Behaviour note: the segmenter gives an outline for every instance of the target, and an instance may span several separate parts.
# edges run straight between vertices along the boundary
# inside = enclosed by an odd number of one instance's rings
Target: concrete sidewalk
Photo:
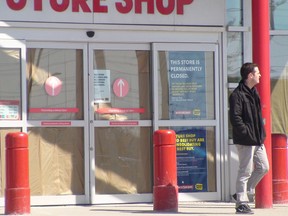
[[[231,215],[235,215],[235,203],[213,202],[183,202],[178,204],[178,212],[153,212],[153,203],[129,204],[117,204],[85,206],[43,206],[31,207],[31,216],[93,216],[91,215],[98,216],[138,216],[167,215],[171,216],[176,215],[196,215],[202,216],[223,215],[227,216]],[[272,208],[264,209],[254,208],[254,205],[250,205],[254,212],[254,215],[259,216],[275,216],[273,215],[282,216],[288,216],[288,204],[274,204]],[[4,206],[0,210],[0,215],[4,215]]]

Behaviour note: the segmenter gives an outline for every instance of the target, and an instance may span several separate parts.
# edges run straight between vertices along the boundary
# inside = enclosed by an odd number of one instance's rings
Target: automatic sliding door
[[[118,45],[101,47],[98,45],[91,45],[90,58],[90,99],[91,108],[90,117],[93,123],[91,129],[91,145],[95,152],[91,155],[94,171],[91,175],[92,189],[92,203],[135,202],[147,202],[147,195],[152,193],[151,145],[152,130],[151,123],[150,78],[150,55],[149,46],[124,46]],[[149,196],[148,201],[151,201],[151,196]]]
[[[89,181],[88,179],[89,167],[87,166],[89,149],[87,139],[89,130],[87,119],[88,114],[87,95],[88,92],[85,88],[85,80],[87,84],[86,66],[84,64],[86,44],[30,43],[27,52],[27,110],[27,132],[29,136],[30,162],[30,175],[31,195],[33,198],[33,202],[43,205],[54,204],[85,204],[89,203]]]

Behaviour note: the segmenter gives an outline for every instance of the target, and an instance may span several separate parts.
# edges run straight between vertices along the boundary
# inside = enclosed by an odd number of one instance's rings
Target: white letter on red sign
[[[69,5],[69,0],[62,0],[62,3],[58,3],[58,1],[56,0],[50,0],[50,4],[53,9],[54,10],[58,12],[62,12],[66,10],[67,10],[67,9]]]
[[[121,13],[126,14],[124,13],[129,13],[132,9],[133,8],[133,4],[132,0],[121,0],[124,1],[123,3],[117,2],[115,4],[117,10]],[[125,5],[124,3],[125,1]]]
[[[147,13],[150,14],[154,14],[154,1],[152,0],[138,0],[138,1],[136,0],[135,3],[135,13],[140,14],[142,14],[142,2],[147,2]]]
[[[184,14],[184,5],[187,5],[192,3],[194,1],[192,0],[178,0],[177,3],[177,14]]]
[[[91,11],[88,5],[86,0],[73,0],[72,5],[72,11],[75,12],[79,12],[79,8],[81,7],[83,12],[91,12]]]
[[[10,9],[15,10],[21,10],[25,7],[26,3],[26,0],[18,0],[16,4],[14,0],[6,0],[7,4],[8,5]]]
[[[157,8],[160,13],[164,15],[168,15],[172,13],[174,11],[175,5],[175,0],[168,0],[168,5],[166,7],[163,5],[163,1],[165,0],[157,0],[156,3]]]

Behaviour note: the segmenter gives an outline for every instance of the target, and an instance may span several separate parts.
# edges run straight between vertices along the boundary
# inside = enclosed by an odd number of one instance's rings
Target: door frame
[[[83,50],[83,86],[83,98],[84,116],[84,120],[68,120],[72,123],[69,127],[82,127],[84,132],[84,146],[83,144],[84,152],[84,195],[67,195],[37,196],[31,196],[31,205],[40,205],[71,204],[86,204],[90,203],[89,184],[89,158],[85,155],[89,155],[89,147],[88,118],[88,112],[85,110],[88,110],[88,90],[86,85],[85,87],[85,83],[88,83],[87,63],[86,65],[84,60],[88,59],[87,54],[87,43],[67,42],[27,42],[27,49],[32,48],[62,49],[79,49]],[[27,124],[26,131],[28,127],[42,127],[41,122],[44,120],[26,120]],[[24,75],[26,81],[26,69]],[[25,83],[25,92],[27,88]],[[67,127],[59,125],[61,126],[56,127]],[[26,49],[25,51],[25,57],[26,55]],[[26,67],[26,61],[24,66]],[[45,127],[49,127],[51,126],[43,126]],[[55,127],[53,125],[50,127]],[[25,97],[25,101],[27,100]]]
[[[10,40],[4,39],[6,40],[0,40],[0,48],[5,48],[10,49],[8,48],[15,49],[20,49],[20,69],[19,73],[21,86],[26,86],[26,44],[24,40],[16,40],[8,39]],[[0,122],[0,126],[2,127],[13,128],[21,128],[23,132],[27,132],[26,118],[27,120],[27,114],[26,92],[26,88],[21,87],[23,88],[19,89],[21,90],[20,94],[21,104],[20,111],[22,111],[21,115],[22,119],[18,120],[11,120],[5,121],[7,120],[1,120]]]
[[[19,113],[22,118],[18,120],[1,120],[0,123],[0,128],[4,128],[19,129],[19,131],[25,132],[27,131],[26,118],[27,120],[26,109],[27,111],[26,105],[27,107],[26,100],[26,87],[25,89],[26,83],[26,44],[24,40],[23,40],[4,39],[6,40],[0,40],[0,48],[9,49],[19,49],[19,59],[20,57],[19,64],[19,77],[20,83],[19,83],[21,87],[20,90],[20,96],[19,100],[21,100],[20,106],[19,109]],[[5,202],[5,197],[3,194],[3,197],[0,197],[0,206],[4,206]],[[6,178],[2,175],[6,172],[2,170],[1,170],[2,179]],[[4,144],[4,152],[6,143],[1,143],[2,147]],[[4,154],[5,156],[5,152],[1,154],[3,155]],[[5,194],[5,188],[3,191],[4,191]],[[5,170],[5,165],[4,168]]]
[[[90,172],[90,184],[91,204],[124,203],[147,202],[152,202],[152,193],[130,194],[96,194],[95,192],[97,186],[95,182],[95,151],[94,142],[95,138],[94,133],[94,128],[101,127],[151,127],[152,131],[152,120],[137,120],[137,125],[123,125],[119,126],[111,125],[109,120],[94,120],[94,114],[93,91],[94,93],[93,84],[93,59],[94,53],[93,51],[98,49],[101,50],[145,50],[150,51],[150,44],[146,43],[136,43],[128,45],[124,43],[113,43],[115,44],[107,43],[88,43],[88,53],[89,59],[88,61],[89,69],[89,123],[90,127],[89,132],[90,133],[89,137],[90,161],[89,163],[91,167]]]
[[[154,131],[159,129],[159,127],[180,126],[210,126],[215,127],[215,146],[216,154],[215,152],[216,170],[216,192],[205,192],[183,193],[179,193],[179,201],[188,201],[211,200],[221,200],[222,191],[221,186],[221,169],[220,148],[221,150],[220,142],[221,138],[220,133],[221,122],[220,117],[220,93],[219,89],[220,83],[219,53],[219,44],[213,43],[190,43],[152,43],[153,69],[153,108],[154,112],[153,123],[153,127]],[[158,76],[158,51],[212,51],[214,54],[214,87],[215,109],[215,119],[213,120],[159,120],[158,93],[158,85],[159,81]]]

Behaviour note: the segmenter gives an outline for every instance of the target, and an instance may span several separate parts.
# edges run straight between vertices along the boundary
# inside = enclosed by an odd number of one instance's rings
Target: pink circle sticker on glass
[[[113,85],[113,91],[117,97],[124,97],[128,94],[129,90],[129,84],[126,80],[122,78],[118,78],[117,81],[116,79]]]
[[[52,96],[56,96],[61,92],[62,86],[62,81],[58,78],[54,76],[52,76],[48,78],[45,83],[45,89],[48,95]]]

